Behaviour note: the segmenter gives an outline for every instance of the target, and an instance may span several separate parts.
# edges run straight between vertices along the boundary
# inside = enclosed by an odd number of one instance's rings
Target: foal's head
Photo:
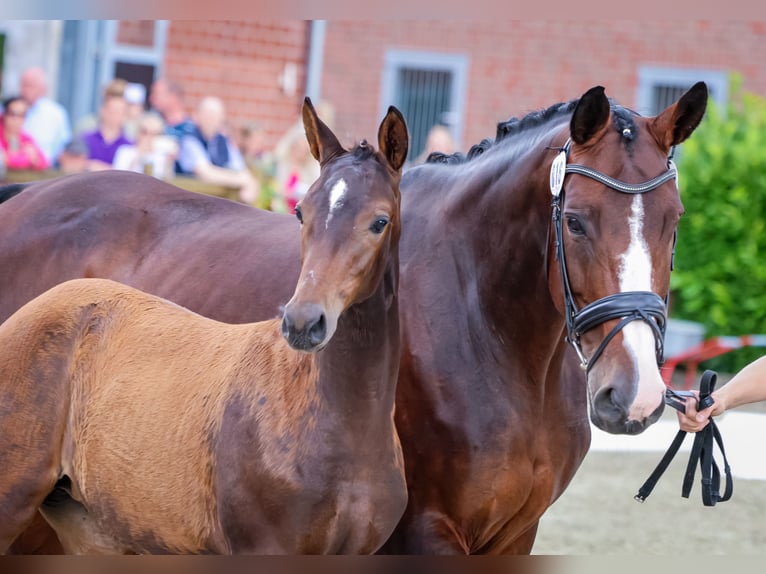
[[[320,163],[320,176],[296,208],[296,215],[302,226],[302,267],[296,291],[284,310],[282,333],[293,348],[304,351],[317,351],[324,347],[334,335],[341,312],[375,294],[388,265],[398,265],[398,241],[400,233],[400,203],[399,182],[408,147],[408,133],[402,114],[395,107],[390,107],[379,128],[377,151],[365,141],[350,150],[344,149],[327,125],[319,119],[308,97],[303,105],[303,122],[312,154]]]
[[[554,301],[568,320],[568,335],[587,370],[592,421],[602,429],[616,433],[639,433],[661,415],[665,388],[659,372],[676,227],[683,210],[673,166],[668,157],[673,147],[690,136],[701,120],[706,109],[707,89],[701,82],[656,117],[643,117],[609,102],[602,87],[591,88],[578,102],[569,124],[568,141],[557,160],[567,168],[557,176],[552,168],[551,185],[554,201],[554,232],[558,202],[560,210],[558,233],[552,233],[551,244],[564,246],[549,257],[549,274]],[[559,200],[554,189],[561,188]]]

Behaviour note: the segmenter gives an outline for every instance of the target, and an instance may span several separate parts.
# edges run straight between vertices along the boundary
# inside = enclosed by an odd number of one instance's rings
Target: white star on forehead
[[[347,192],[347,185],[344,179],[341,178],[335,183],[330,192],[329,201],[329,210],[326,222],[326,229],[329,225],[329,223],[335,211],[336,211],[344,205],[346,192]]]

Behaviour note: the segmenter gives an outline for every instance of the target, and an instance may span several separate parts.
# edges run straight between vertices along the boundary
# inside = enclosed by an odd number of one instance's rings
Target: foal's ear
[[[395,171],[400,171],[406,159],[408,151],[408,133],[406,123],[402,114],[396,107],[390,106],[379,128],[378,137],[378,146],[383,155],[387,158],[388,162]]]
[[[668,149],[672,146],[680,144],[690,136],[699,124],[705,114],[708,97],[707,85],[703,82],[697,82],[675,103],[671,105],[653,119],[650,125],[650,129],[659,143]]]
[[[605,125],[609,118],[610,110],[610,105],[602,86],[595,86],[587,91],[580,99],[575,108],[570,124],[570,134],[573,141],[578,144],[585,144],[601,130]]]
[[[309,97],[305,97],[302,112],[303,122],[306,135],[313,157],[322,165],[332,157],[343,151],[343,148],[334,134],[326,124],[320,120],[312,103]]]

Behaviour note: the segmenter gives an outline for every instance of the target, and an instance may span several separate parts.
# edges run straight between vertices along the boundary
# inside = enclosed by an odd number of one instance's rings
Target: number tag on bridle
[[[561,151],[553,161],[551,166],[550,177],[550,184],[551,194],[557,198],[562,188],[565,174],[567,155],[565,151]]]

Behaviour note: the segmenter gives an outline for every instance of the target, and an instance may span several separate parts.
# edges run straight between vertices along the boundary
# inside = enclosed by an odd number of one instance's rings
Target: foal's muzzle
[[[303,303],[286,306],[281,326],[282,334],[292,348],[301,351],[311,352],[317,350],[325,341],[327,333],[327,323],[323,309],[320,305],[313,303]]]

